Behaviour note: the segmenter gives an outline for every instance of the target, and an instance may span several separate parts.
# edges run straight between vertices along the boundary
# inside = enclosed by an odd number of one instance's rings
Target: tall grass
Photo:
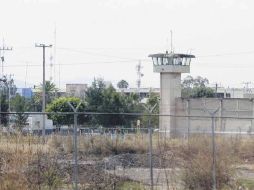
[[[45,144],[42,143],[42,139],[37,136],[9,135],[0,135],[0,190],[6,190],[47,189],[71,189],[72,169],[70,161],[72,157],[73,150],[72,145],[72,136],[64,136],[56,135],[48,136]],[[211,166],[212,161],[211,146],[211,141],[209,136],[194,136],[188,139],[176,139],[162,138],[156,134],[153,135],[154,167],[165,168],[165,175],[168,179],[166,182],[170,188],[174,182],[174,189],[180,189],[180,187],[187,189],[211,189]],[[108,156],[127,154],[142,154],[147,160],[148,146],[148,134],[131,134],[127,136],[118,135],[114,136],[101,135],[89,136],[79,136],[78,141],[78,147],[79,161],[100,160]],[[226,137],[216,137],[217,185],[218,189],[229,188],[236,188],[236,173],[235,166],[244,163],[254,164],[254,142],[253,138]],[[92,186],[88,179],[94,174],[91,173],[96,171],[96,175],[100,181],[94,181],[92,184],[101,188],[111,188],[110,184],[114,182],[114,184],[121,180],[106,173],[95,165],[89,171],[90,173],[80,179],[81,186],[85,189]],[[167,173],[170,167],[172,171],[180,169],[182,174]],[[104,186],[98,184],[106,183]],[[82,171],[88,170],[85,167]]]

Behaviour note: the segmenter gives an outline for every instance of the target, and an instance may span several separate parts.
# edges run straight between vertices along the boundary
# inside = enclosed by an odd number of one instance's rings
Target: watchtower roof
[[[151,57],[154,58],[152,57],[163,58],[195,58],[195,56],[190,54],[182,54],[168,53],[159,53],[155,54],[151,54],[147,57]]]

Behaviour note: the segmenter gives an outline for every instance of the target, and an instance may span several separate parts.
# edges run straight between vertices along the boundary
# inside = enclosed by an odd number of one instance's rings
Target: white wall
[[[254,122],[252,118],[254,117],[254,106],[253,99],[218,99],[214,98],[196,99],[188,99],[176,98],[176,107],[175,114],[179,116],[193,116],[191,117],[176,117],[176,123],[171,130],[175,131],[176,135],[186,135],[189,129],[190,133],[203,132],[211,132],[211,118],[204,118],[210,116],[206,110],[205,112],[205,106],[209,111],[213,111],[219,108],[219,109],[215,116],[217,117],[215,123],[216,131],[219,132],[234,132],[232,133],[241,132],[246,133],[250,132],[254,132]]]

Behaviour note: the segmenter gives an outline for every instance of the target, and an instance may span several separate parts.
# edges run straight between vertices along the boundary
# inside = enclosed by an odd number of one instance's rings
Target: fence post
[[[77,151],[77,115],[78,117],[77,111],[79,107],[81,104],[81,102],[78,104],[76,108],[74,108],[72,104],[69,101],[68,104],[70,106],[74,113],[74,127],[73,131],[74,129],[73,135],[74,153],[73,151],[74,167],[73,175],[74,179],[73,181],[74,185],[74,190],[78,190],[78,168]]]
[[[153,190],[153,185],[154,187],[153,180],[153,167],[152,152],[152,132],[151,119],[151,115],[154,109],[156,108],[157,104],[157,103],[152,107],[147,107],[146,105],[142,104],[145,109],[149,112],[148,128],[149,132],[148,130],[149,134],[149,158],[150,174],[151,186],[151,190]]]
[[[154,187],[153,180],[153,167],[152,152],[152,134],[151,119],[151,114],[149,117],[149,121],[148,126],[149,124],[148,128],[149,126],[149,158],[150,172],[151,188],[151,190],[153,190],[153,185]]]
[[[212,143],[213,159],[212,170],[213,186],[213,190],[216,190],[216,154],[215,156],[216,152],[215,139],[215,116],[216,112],[212,114]]]
[[[252,108],[252,115],[251,124],[250,133],[252,134],[254,126],[254,118],[253,120],[254,116],[254,99],[251,99],[252,106],[251,110]]]
[[[223,99],[220,99],[220,131],[224,131],[223,122]]]
[[[212,155],[213,159],[212,166],[212,183],[213,181],[212,189],[215,190],[216,190],[216,152],[215,135],[215,117],[216,113],[220,110],[220,106],[214,111],[212,112],[208,110],[204,103],[204,111],[208,112],[211,117],[212,121],[212,127],[211,125],[212,129]]]
[[[189,143],[190,129],[190,99],[188,99],[187,102],[187,117],[188,115],[187,120],[187,139]]]
[[[74,156],[73,154],[74,160],[74,189],[76,190],[78,189],[77,184],[78,169],[77,166],[78,162],[77,164],[78,160],[77,162],[77,114],[75,110],[74,117],[74,130],[73,134],[74,148]]]

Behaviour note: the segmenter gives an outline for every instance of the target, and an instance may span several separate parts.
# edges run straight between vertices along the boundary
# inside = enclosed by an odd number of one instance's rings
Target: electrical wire
[[[95,62],[83,62],[69,63],[65,63],[53,64],[56,65],[69,66],[80,65],[84,65],[99,64],[104,64],[119,63],[124,63],[129,62],[127,63],[133,62],[135,61],[131,61],[123,60],[121,61],[111,61]],[[10,64],[8,65],[4,65],[4,67],[28,67],[26,66],[35,67],[39,67],[43,65],[39,64],[35,64],[19,65]],[[50,67],[50,65],[48,64],[46,64],[46,67]],[[27,63],[27,61],[23,61],[21,62]],[[33,62],[28,62],[31,63]]]

